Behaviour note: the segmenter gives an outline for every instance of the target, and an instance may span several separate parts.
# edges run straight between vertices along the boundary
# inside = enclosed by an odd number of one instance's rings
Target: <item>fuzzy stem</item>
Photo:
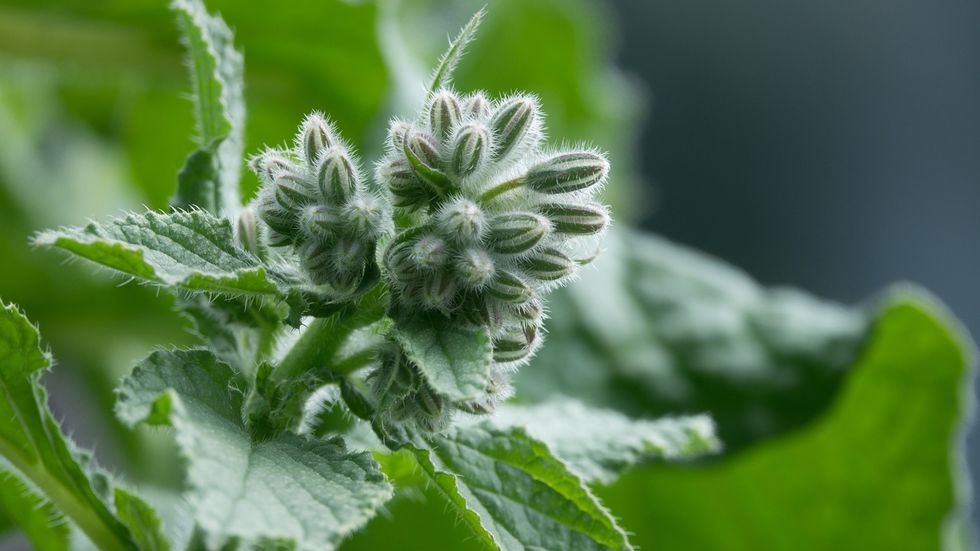
[[[515,179],[504,182],[488,190],[481,195],[480,201],[483,205],[490,202],[497,197],[507,192],[525,185],[525,180],[522,176]]]

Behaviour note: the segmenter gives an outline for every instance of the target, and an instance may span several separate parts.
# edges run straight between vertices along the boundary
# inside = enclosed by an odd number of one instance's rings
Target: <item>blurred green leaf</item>
[[[169,551],[171,545],[162,531],[161,521],[155,510],[140,498],[133,494],[120,488],[116,488],[114,494],[114,502],[119,520],[128,527],[137,546],[140,551]]]
[[[70,532],[69,527],[62,516],[52,504],[39,497],[31,489],[12,474],[0,471],[0,518],[12,523],[10,528],[19,528],[34,548],[53,551],[66,551],[70,548],[69,543]]]
[[[852,369],[830,409],[811,426],[727,461],[693,467],[653,466],[630,473],[601,494],[635,534],[635,542],[643,548],[718,550],[792,549],[797,550],[939,549],[944,539],[954,536],[946,530],[962,510],[965,489],[954,456],[959,453],[958,434],[971,403],[968,384],[975,359],[973,347],[950,314],[930,298],[918,292],[905,290],[894,293],[875,319],[869,343]]]
[[[635,416],[650,417],[675,413],[709,413],[716,420],[720,439],[729,451],[737,450],[754,441],[798,427],[824,410],[862,346],[868,323],[864,313],[817,300],[793,290],[765,290],[741,272],[718,261],[653,236],[613,231],[606,240],[608,248],[576,284],[552,296],[548,341],[529,368],[520,372],[517,379],[518,395],[529,401],[543,401],[556,392]]]

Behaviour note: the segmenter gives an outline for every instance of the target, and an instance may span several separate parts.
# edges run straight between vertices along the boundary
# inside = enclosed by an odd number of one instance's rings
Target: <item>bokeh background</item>
[[[976,335],[980,330],[980,95],[980,3],[963,0],[776,1],[670,0],[492,0],[483,34],[460,69],[459,85],[501,92],[523,87],[541,94],[553,135],[597,142],[613,153],[617,173],[608,194],[620,224],[639,226],[731,262],[766,285],[792,285],[846,304],[860,303],[897,279],[919,282],[942,298]],[[152,346],[193,342],[167,298],[26,245],[32,232],[144,206],[165,208],[177,170],[192,147],[193,123],[177,30],[163,0],[0,0],[0,259],[0,297],[20,304],[39,325],[60,363],[49,378],[56,412],[80,444],[96,448],[100,462],[145,485],[179,485],[179,464],[161,434],[127,433],[111,419],[112,386]],[[438,0],[396,2],[288,1],[270,7],[230,0],[208,1],[234,28],[247,60],[248,151],[286,140],[303,114],[313,109],[328,110],[368,157],[388,115],[410,109],[420,97],[419,81],[445,44],[445,38],[483,2]],[[980,476],[980,438],[973,436],[968,446],[975,479]],[[20,549],[25,541],[11,535],[0,548]],[[453,524],[445,511],[433,527]],[[352,544],[371,549],[371,535]]]

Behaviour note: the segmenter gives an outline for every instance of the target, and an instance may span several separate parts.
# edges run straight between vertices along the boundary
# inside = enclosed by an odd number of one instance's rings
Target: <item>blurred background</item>
[[[552,135],[596,142],[612,153],[616,172],[608,195],[621,226],[639,226],[733,263],[765,285],[791,285],[848,305],[864,301],[893,281],[912,280],[932,290],[976,335],[980,332],[980,82],[980,3],[964,0],[828,0],[821,2],[750,0],[735,3],[718,0],[491,0],[489,20],[459,71],[458,85],[499,92],[526,88],[541,94]],[[192,141],[193,121],[176,25],[163,0],[0,0],[0,258],[0,297],[19,304],[38,322],[60,365],[49,377],[56,412],[82,446],[95,447],[101,462],[146,485],[178,486],[180,469],[165,438],[125,432],[111,417],[112,386],[153,345],[192,343],[184,322],[171,311],[169,298],[27,246],[32,232],[144,206],[164,209]],[[304,112],[327,110],[369,159],[388,116],[409,109],[420,99],[420,83],[450,34],[483,2],[436,0],[405,2],[292,1],[268,9],[230,0],[207,1],[229,21],[246,56],[247,151],[288,140]],[[968,446],[975,478],[980,478],[980,438],[972,437]],[[0,549],[20,549],[26,544],[13,535]],[[370,535],[352,544],[371,549]],[[253,190],[257,182],[248,175],[242,186]]]

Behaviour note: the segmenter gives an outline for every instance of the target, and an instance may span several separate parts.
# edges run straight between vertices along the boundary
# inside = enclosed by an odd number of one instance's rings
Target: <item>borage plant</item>
[[[384,155],[370,172],[325,116],[314,112],[302,122],[292,147],[267,149],[248,162],[262,184],[256,199],[243,207],[238,192],[243,156],[242,56],[234,49],[229,29],[195,0],[174,3],[190,50],[199,144],[179,174],[172,212],[131,213],[107,222],[43,232],[35,240],[172,293],[200,339],[200,347],[156,351],[139,363],[119,387],[116,414],[125,424],[170,425],[186,465],[184,506],[160,515],[144,499],[100,470],[58,430],[39,379],[52,360],[40,349],[38,331],[14,306],[4,306],[0,320],[3,396],[0,406],[0,450],[26,485],[20,497],[40,514],[65,515],[91,543],[102,549],[330,549],[365,524],[402,488],[429,484],[487,547],[505,549],[630,549],[627,535],[589,489],[590,482],[608,482],[627,466],[656,458],[685,458],[717,449],[711,421],[702,416],[642,422],[566,400],[534,406],[509,406],[510,376],[529,361],[545,337],[546,297],[598,254],[610,214],[594,197],[610,173],[605,155],[589,147],[546,147],[541,104],[529,93],[492,98],[481,92],[459,93],[450,88],[453,70],[481,20],[481,11],[464,28],[439,63],[418,116],[390,123]],[[64,545],[52,531],[51,548]]]

